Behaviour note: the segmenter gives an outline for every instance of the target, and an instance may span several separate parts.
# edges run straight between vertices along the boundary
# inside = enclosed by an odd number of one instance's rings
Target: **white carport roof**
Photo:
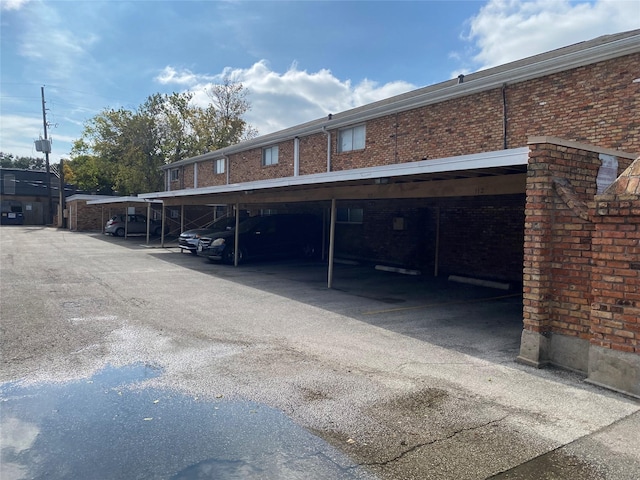
[[[136,198],[149,199],[154,199],[186,197],[264,190],[275,188],[307,186],[325,184],[337,184],[362,180],[388,179],[430,174],[527,165],[528,161],[529,147],[518,148],[452,157],[365,168],[305,175],[231,184],[141,194]]]
[[[107,204],[124,203],[149,203],[160,204],[163,202],[160,200],[156,200],[146,199],[139,196],[122,196],[120,197],[109,197],[92,200],[87,201],[87,205]]]

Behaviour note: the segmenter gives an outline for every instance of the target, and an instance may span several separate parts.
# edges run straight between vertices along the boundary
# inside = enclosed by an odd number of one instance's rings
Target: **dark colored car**
[[[240,263],[249,259],[298,256],[313,257],[319,252],[322,244],[322,226],[321,219],[315,215],[297,214],[279,214],[259,217],[250,217],[239,225],[239,244],[238,259]],[[206,257],[211,261],[222,261],[228,263],[234,263],[235,230],[232,230],[201,238],[198,247],[198,255]]]
[[[234,229],[235,227],[236,220],[235,216],[225,216],[207,224],[201,228],[188,230],[181,233],[179,237],[179,246],[183,254],[185,250],[190,252],[194,255],[197,255],[197,248],[201,237],[208,236],[217,232],[221,232]],[[240,213],[240,220],[241,222],[247,218],[246,213]]]
[[[147,234],[147,219],[145,215],[137,214],[129,214],[127,219],[126,230],[126,234]],[[108,220],[105,226],[105,233],[114,235],[115,236],[125,236],[125,217],[124,213],[119,215],[115,215]],[[149,231],[151,235],[160,236],[162,233],[162,225],[160,221],[156,220],[151,220],[149,227]]]

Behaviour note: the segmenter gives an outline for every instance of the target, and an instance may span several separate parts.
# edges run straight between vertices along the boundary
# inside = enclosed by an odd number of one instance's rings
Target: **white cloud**
[[[403,93],[416,88],[416,86],[402,81],[392,82],[382,85],[365,79],[357,85],[352,85],[351,80],[339,80],[327,68],[313,73],[298,69],[295,63],[285,72],[281,73],[271,70],[267,62],[262,60],[245,69],[239,68],[228,68],[217,74],[196,74],[188,70],[180,71],[168,65],[155,79],[165,85],[175,84],[194,93],[194,103],[204,106],[211,101],[206,93],[213,83],[221,81],[224,76],[228,76],[242,83],[249,93],[248,99],[252,109],[246,114],[246,119],[262,135],[320,118],[330,113],[336,113]]]
[[[18,10],[21,8],[31,0],[0,0],[0,10]]]
[[[185,85],[189,86],[194,84],[198,82],[199,80],[197,76],[188,70],[184,70],[179,72],[174,68],[170,66],[166,66],[159,75],[156,76],[155,80],[163,85],[172,84]]]
[[[58,81],[69,80],[78,76],[93,66],[90,50],[100,39],[93,29],[84,33],[80,32],[69,25],[69,21],[62,16],[55,5],[42,2],[29,9],[28,15],[24,15],[23,30],[18,40],[20,55],[26,58],[30,66],[37,65],[41,69],[45,69],[49,77]]]
[[[43,133],[43,127],[42,120],[35,117],[31,117],[16,115],[3,115],[0,126],[0,151],[13,154],[17,156],[40,157],[42,154],[35,152],[34,140],[38,139],[38,132]]]
[[[478,50],[472,58],[477,66],[472,70],[479,70],[502,64],[608,34],[640,28],[640,2],[633,0],[600,0],[578,3],[565,0],[490,0],[476,16],[470,19],[467,40],[474,42],[474,47]]]

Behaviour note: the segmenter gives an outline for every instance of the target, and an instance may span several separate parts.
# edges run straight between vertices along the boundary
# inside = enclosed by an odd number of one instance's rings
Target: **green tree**
[[[74,144],[70,168],[75,176],[75,159],[82,155],[95,157],[95,161],[88,163],[84,159],[82,165],[99,170],[90,174],[95,178],[100,179],[101,186],[123,195],[135,194],[158,190],[162,183],[162,176],[159,168],[164,161],[157,147],[153,129],[155,119],[142,109],[134,112],[124,109],[108,109],[95,116],[85,124],[82,138]]]
[[[209,142],[206,146],[208,150],[220,149],[254,137],[259,133],[242,118],[250,109],[250,105],[247,99],[248,92],[241,83],[234,81],[230,76],[225,76],[222,83],[213,86],[207,93],[212,103],[203,116],[204,123],[200,126],[206,131],[210,129]]]
[[[84,155],[77,155],[71,160],[65,161],[64,166],[64,177],[66,182],[73,184],[82,190],[97,194],[111,195],[113,192],[112,176],[110,173],[110,165],[106,165],[101,158],[93,155]]]
[[[204,108],[194,105],[194,93],[153,94],[134,111],[123,109],[106,109],[85,123],[81,138],[74,145],[68,170],[82,188],[93,184],[92,191],[101,191],[108,188],[122,195],[135,194],[161,190],[163,185],[163,178],[160,167],[164,164],[195,156],[230,145],[254,136],[258,133],[241,118],[249,109],[246,91],[241,84],[225,78],[222,84],[214,86],[208,93],[212,103]]]
[[[14,168],[32,170],[45,170],[46,168],[45,160],[41,158],[25,157],[18,157],[11,154],[6,154],[0,151],[0,166],[4,168]]]

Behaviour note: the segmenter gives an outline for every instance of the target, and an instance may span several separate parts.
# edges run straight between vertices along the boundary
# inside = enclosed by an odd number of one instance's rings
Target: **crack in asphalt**
[[[504,415],[506,416],[476,426],[464,428],[455,431],[445,437],[437,438],[431,441],[419,444],[417,444],[401,453],[395,457],[384,461],[358,464],[358,466],[365,466],[369,467],[376,466],[386,466],[397,461],[423,447],[435,444],[439,442],[448,440],[464,432],[476,430],[494,424],[501,422],[506,419],[509,415]]]

